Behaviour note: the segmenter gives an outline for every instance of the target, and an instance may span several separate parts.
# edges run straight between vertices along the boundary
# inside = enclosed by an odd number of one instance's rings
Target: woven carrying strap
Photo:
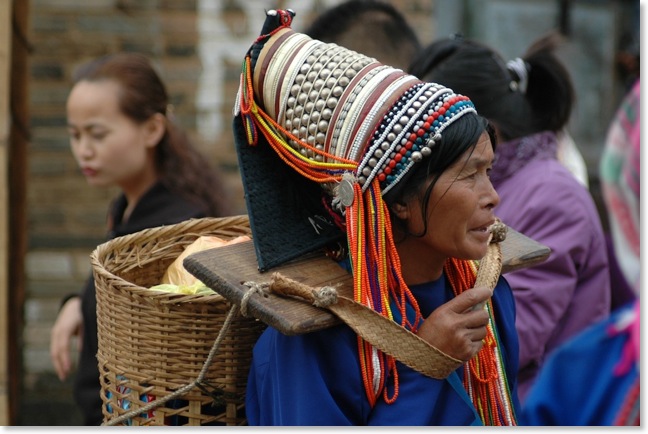
[[[331,311],[365,340],[381,351],[424,375],[437,379],[444,379],[463,364],[464,362],[448,355],[397,323],[379,314],[370,308],[338,294],[334,287],[327,286],[316,289],[286,277],[279,273],[273,273],[269,287],[270,291],[283,295],[300,297],[319,307],[323,307]],[[499,279],[502,265],[502,255],[499,243],[505,236],[506,228],[502,223],[497,223],[491,231],[491,240],[485,257],[480,261],[475,286],[486,286],[493,291]],[[482,308],[482,304],[474,308]]]

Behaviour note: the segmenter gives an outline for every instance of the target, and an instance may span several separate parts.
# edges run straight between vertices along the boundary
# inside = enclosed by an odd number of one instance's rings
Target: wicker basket
[[[178,224],[147,229],[137,233],[117,238],[98,246],[91,256],[96,285],[98,329],[98,357],[103,405],[104,423],[134,425],[245,425],[244,394],[252,348],[265,324],[237,314],[228,328],[202,382],[185,393],[147,411],[127,417],[123,416],[169,395],[195,381],[202,369],[230,310],[230,304],[220,295],[184,295],[152,291],[147,288],[160,283],[168,266],[199,236],[212,235],[227,239],[250,234],[247,216],[195,219]]]

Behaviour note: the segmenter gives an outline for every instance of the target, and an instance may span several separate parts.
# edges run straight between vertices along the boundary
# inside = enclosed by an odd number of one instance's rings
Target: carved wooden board
[[[259,284],[269,282],[272,272],[280,272],[285,276],[312,287],[336,285],[340,294],[352,298],[353,286],[350,274],[336,263],[319,252],[272,269],[264,273],[258,271],[253,241],[248,241],[236,244],[203,251],[188,256],[184,261],[185,268],[204,283],[233,303],[240,305],[245,294],[250,288],[244,282],[255,282]],[[254,292],[246,302],[247,314],[256,318],[277,329],[287,335],[306,333],[335,325],[341,321],[327,309],[315,307],[302,300],[292,299],[271,294],[265,296]],[[550,254],[549,248],[509,228],[506,239],[501,243],[503,261],[502,274],[518,269],[532,266],[545,260]]]

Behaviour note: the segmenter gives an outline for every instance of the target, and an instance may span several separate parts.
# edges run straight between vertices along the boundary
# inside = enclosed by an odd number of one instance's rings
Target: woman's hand
[[[81,308],[81,301],[80,297],[73,297],[66,302],[61,309],[51,331],[50,350],[50,356],[56,372],[61,381],[65,380],[71,370],[72,365],[70,352],[72,338],[78,335],[79,351],[81,350],[83,324],[83,320]]]
[[[492,294],[491,290],[485,286],[465,291],[432,312],[425,320],[418,330],[417,335],[444,353],[459,360],[466,362],[476,355],[483,345],[483,340],[487,335],[486,327],[490,317],[484,308],[473,308],[488,300]]]

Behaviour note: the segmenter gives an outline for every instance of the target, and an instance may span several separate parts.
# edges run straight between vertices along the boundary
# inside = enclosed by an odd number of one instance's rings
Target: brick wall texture
[[[71,397],[71,379],[61,384],[55,376],[49,357],[49,330],[55,319],[61,298],[68,293],[78,291],[90,272],[89,255],[95,246],[104,241],[106,209],[118,190],[90,188],[79,172],[70,151],[66,129],[65,104],[74,68],[92,58],[121,50],[142,52],[153,59],[168,88],[178,121],[215,166],[222,170],[238,211],[244,214],[245,208],[230,131],[231,109],[236,91],[242,56],[260,29],[264,9],[289,6],[299,13],[294,28],[301,31],[319,11],[340,1],[306,0],[293,1],[247,0],[31,0],[30,31],[28,37],[31,48],[29,85],[31,113],[28,188],[28,211],[27,296],[23,337],[24,379],[21,425],[74,425],[80,421]],[[406,14],[425,43],[432,37],[432,1],[416,0],[393,0],[393,4]]]

